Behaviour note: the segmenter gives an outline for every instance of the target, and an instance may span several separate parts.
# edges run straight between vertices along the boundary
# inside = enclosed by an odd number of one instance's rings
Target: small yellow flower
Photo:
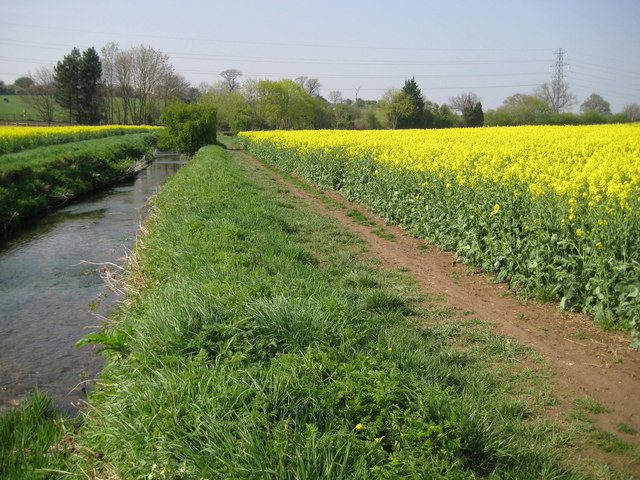
[[[603,247],[603,243],[600,241],[598,242],[597,242],[595,246],[601,248],[599,247]]]
[[[360,423],[359,423],[355,426],[355,430],[361,430],[363,429],[363,425]]]

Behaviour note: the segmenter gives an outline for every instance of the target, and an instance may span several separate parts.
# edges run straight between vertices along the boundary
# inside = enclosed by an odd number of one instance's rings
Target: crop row
[[[509,127],[468,129],[356,132],[337,131],[243,132],[249,150],[265,161],[298,174],[324,187],[340,189],[350,198],[364,204],[387,219],[404,225],[416,234],[455,251],[468,262],[496,275],[524,294],[560,302],[563,308],[581,310],[592,314],[604,327],[620,326],[631,330],[638,344],[640,323],[640,201],[640,124],[568,127]]]
[[[0,126],[0,154],[13,153],[42,146],[74,142],[117,135],[121,135],[137,133],[143,133],[159,129],[159,127],[145,126],[111,125],[103,126],[76,126],[44,127]]]

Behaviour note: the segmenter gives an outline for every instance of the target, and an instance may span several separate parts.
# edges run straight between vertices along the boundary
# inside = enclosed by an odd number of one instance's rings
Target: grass
[[[42,121],[41,114],[28,103],[25,101],[23,96],[19,95],[0,95],[2,99],[0,102],[0,120],[19,121]],[[68,112],[57,105],[54,112],[54,121],[59,122],[66,122],[69,120]],[[8,98],[8,101],[4,102],[4,98]]]
[[[54,411],[50,400],[42,394],[37,391],[26,398],[21,408],[9,411],[0,417],[0,479],[23,480],[58,478],[49,470],[55,470],[63,466],[66,458],[66,452],[61,443],[63,436],[63,419]]]
[[[438,306],[415,306],[412,280],[401,271],[382,269],[364,255],[362,243],[332,219],[315,214],[239,155],[208,146],[165,185],[153,204],[157,215],[148,223],[149,234],[140,241],[129,286],[131,295],[106,335],[123,340],[123,349],[107,352],[108,362],[75,441],[79,443],[68,469],[91,478],[271,478],[276,479],[511,478],[583,478],[564,463],[569,440],[560,429],[536,415],[547,400],[548,383],[532,369],[522,370],[519,363],[532,355],[531,350],[495,333],[483,322],[458,318]],[[431,313],[442,321],[425,324]]]
[[[589,397],[583,397],[579,398],[575,398],[573,401],[574,406],[578,408],[587,412],[595,414],[605,413],[609,410],[605,406],[593,399]]]
[[[132,173],[135,162],[149,152],[155,137],[154,133],[144,133],[103,138],[35,148],[15,153],[0,155],[0,231],[16,227],[22,219],[37,215],[64,203],[73,197],[108,185],[128,174]]]

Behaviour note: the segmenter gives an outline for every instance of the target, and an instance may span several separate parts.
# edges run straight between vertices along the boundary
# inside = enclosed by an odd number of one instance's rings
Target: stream
[[[121,297],[107,288],[102,275],[105,263],[124,264],[127,251],[132,248],[145,212],[147,201],[169,176],[173,175],[183,164],[176,155],[160,154],[157,159],[133,178],[106,190],[85,197],[36,220],[0,242],[0,411],[19,404],[25,395],[37,388],[51,397],[59,410],[73,416],[86,392],[94,382],[102,364],[101,356],[95,354],[97,347],[89,345],[74,349],[75,343],[87,334],[99,331],[104,317],[108,316],[114,305]]]

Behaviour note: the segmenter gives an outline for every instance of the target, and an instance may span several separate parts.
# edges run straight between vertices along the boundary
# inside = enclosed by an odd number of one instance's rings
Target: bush
[[[160,118],[161,123],[166,126],[159,140],[159,147],[174,150],[192,157],[201,147],[216,143],[216,109],[210,105],[202,104],[188,104],[181,102],[174,102],[164,111]]]

